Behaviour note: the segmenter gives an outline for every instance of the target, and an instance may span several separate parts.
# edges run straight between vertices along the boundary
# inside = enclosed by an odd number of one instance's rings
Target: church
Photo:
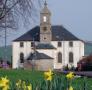
[[[13,44],[12,46],[13,50],[12,54],[13,56],[12,67],[13,69],[20,68],[24,68],[40,70],[57,69],[64,69],[62,68],[68,65],[69,67],[73,66],[75,67],[77,66],[77,62],[84,56],[84,42],[80,39],[78,38],[70,32],[64,27],[61,25],[54,25],[54,27],[51,23],[51,13],[49,9],[48,10],[47,1],[46,3],[45,1],[44,6],[40,13],[40,25],[33,28],[27,32],[25,34],[14,40],[13,39]]]

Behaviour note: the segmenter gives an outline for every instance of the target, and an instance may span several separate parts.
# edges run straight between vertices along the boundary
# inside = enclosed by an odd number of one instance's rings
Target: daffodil
[[[74,78],[74,74],[75,73],[71,72],[70,73],[66,75],[67,79],[73,79]]]
[[[44,72],[45,79],[49,81],[53,80],[52,79],[53,71],[52,73],[51,69],[48,70],[50,71]]]
[[[2,77],[0,80],[0,86],[2,89],[3,90],[8,90],[9,88],[9,79],[8,81],[7,77]]]
[[[26,83],[27,82],[23,81],[22,86],[23,90],[26,90],[27,86],[26,87]]]
[[[1,89],[3,90],[9,90],[9,85],[6,85],[6,86]]]
[[[21,88],[21,85],[22,81],[20,79],[16,84],[17,88]]]
[[[70,85],[69,90],[74,90],[72,86],[71,87]]]
[[[27,86],[27,90],[32,90],[32,85],[31,84]]]

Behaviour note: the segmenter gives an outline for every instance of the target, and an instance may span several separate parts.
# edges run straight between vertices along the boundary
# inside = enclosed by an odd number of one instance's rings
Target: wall
[[[36,63],[35,61],[36,67],[37,70],[46,71],[50,69],[53,69],[53,60],[49,59],[51,60],[47,59],[49,60],[43,59],[45,60],[37,60]]]
[[[29,42],[24,42],[24,47],[20,47],[20,42],[13,42],[13,46],[12,44],[13,48],[12,46],[13,50],[13,54],[12,52],[13,56],[13,68],[18,68],[20,64],[19,65],[20,61],[19,58],[21,57],[19,57],[21,52],[25,53],[24,54],[25,59],[29,56],[32,51],[31,44],[31,42],[27,41]]]
[[[60,47],[57,46],[57,41],[52,41],[51,44],[57,49],[49,49],[51,50],[45,49],[39,49],[37,50],[38,52],[43,53],[53,58],[54,58],[53,64],[53,68],[56,69],[60,69],[64,66],[68,64],[70,67],[71,64],[69,62],[69,52],[73,52],[74,54],[74,63],[71,65],[74,65],[76,67],[77,66],[77,62],[79,61],[82,56],[84,56],[84,42],[80,41],[73,41],[73,47],[69,47],[69,41],[62,41],[62,46]],[[25,59],[29,56],[32,51],[31,46],[31,42],[27,41],[29,42],[24,42],[24,47],[22,48],[20,48],[20,43],[18,42],[13,42],[13,68],[18,68],[19,66],[19,56],[20,52],[23,52],[25,56]],[[63,62],[62,63],[58,63],[57,57],[58,58],[57,56],[58,52],[61,52],[63,56],[62,58]]]
[[[74,56],[74,63],[73,64],[76,68],[77,64],[78,60],[79,61],[82,56],[84,56],[84,42],[80,41],[73,41],[73,47],[69,47],[69,41],[62,41],[62,46],[60,47],[57,46],[57,42],[53,41],[52,44],[58,49],[54,52],[55,54],[55,59],[54,64],[54,68],[58,68],[58,69],[62,67],[63,66],[69,64],[67,65],[72,65],[70,64],[69,63],[69,52],[73,52]],[[61,64],[57,62],[57,56],[58,52],[61,52],[63,56],[62,55],[63,62]],[[53,54],[53,56],[54,56],[54,55]]]

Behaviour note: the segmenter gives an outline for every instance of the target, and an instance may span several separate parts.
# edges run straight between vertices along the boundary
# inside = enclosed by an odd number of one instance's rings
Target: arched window
[[[69,54],[69,63],[73,63],[73,53],[71,51]]]
[[[58,63],[62,63],[62,53],[60,51],[58,54]]]
[[[20,53],[20,63],[24,63],[24,54],[22,53]]]

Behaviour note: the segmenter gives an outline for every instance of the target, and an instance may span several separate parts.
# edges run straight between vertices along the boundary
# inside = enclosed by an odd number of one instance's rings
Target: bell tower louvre
[[[52,38],[51,27],[51,13],[47,6],[47,2],[45,0],[44,7],[40,13],[40,42],[45,43],[50,43],[52,39],[50,38]]]

